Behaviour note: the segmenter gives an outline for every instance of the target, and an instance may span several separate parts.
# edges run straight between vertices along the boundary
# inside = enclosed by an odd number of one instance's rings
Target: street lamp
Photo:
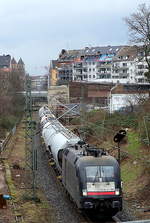
[[[111,115],[113,113],[113,109],[112,96],[112,90],[114,90],[118,85],[118,83],[110,89],[109,98],[109,111]]]

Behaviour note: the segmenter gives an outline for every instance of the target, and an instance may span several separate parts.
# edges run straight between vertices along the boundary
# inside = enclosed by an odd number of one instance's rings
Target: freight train
[[[83,210],[88,210],[97,211],[101,213],[106,213],[111,216],[115,215],[118,211],[122,210],[122,193],[120,173],[120,168],[118,163],[116,159],[108,154],[104,149],[95,148],[95,146],[88,145],[77,136],[73,133],[64,127],[57,119],[47,106],[43,106],[39,111],[40,122],[42,130],[42,136],[45,142],[46,148],[49,153],[51,158],[55,163],[57,170],[61,176],[63,185],[65,189],[72,199],[76,205],[78,209]]]

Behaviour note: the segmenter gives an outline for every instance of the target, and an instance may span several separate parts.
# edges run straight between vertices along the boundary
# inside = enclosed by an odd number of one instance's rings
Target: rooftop
[[[3,55],[1,56],[0,57],[0,68],[10,67],[11,60],[11,56],[9,55]]]

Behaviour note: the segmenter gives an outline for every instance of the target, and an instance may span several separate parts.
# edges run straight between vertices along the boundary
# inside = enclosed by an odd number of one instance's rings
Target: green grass
[[[134,189],[137,185],[136,184],[136,179],[138,179],[140,177],[143,170],[143,168],[141,164],[139,159],[141,155],[140,154],[140,150],[141,144],[139,140],[138,133],[137,133],[133,131],[129,131],[127,134],[128,140],[128,144],[126,148],[126,149],[128,153],[130,158],[124,162],[122,163],[121,168],[121,172],[122,178],[124,185],[124,191],[128,192],[134,190]],[[131,188],[132,186],[132,190]]]
[[[127,152],[128,150],[129,155],[131,155],[133,159],[135,159],[139,157],[140,155],[140,146],[141,146],[138,135],[136,132],[131,131],[130,133],[129,131],[127,135],[128,139],[128,146],[126,148]]]
[[[133,162],[128,162],[123,165],[122,164],[121,171],[121,176],[123,183],[123,190],[125,193],[129,193],[129,192],[131,193],[136,190],[137,186],[137,183],[136,182],[141,175],[142,171],[142,166],[138,164],[134,165]]]
[[[133,162],[128,162],[124,164],[121,168],[121,172],[123,181],[126,181],[124,182],[129,183],[133,181],[139,176],[140,170],[140,166],[138,165],[134,165]]]

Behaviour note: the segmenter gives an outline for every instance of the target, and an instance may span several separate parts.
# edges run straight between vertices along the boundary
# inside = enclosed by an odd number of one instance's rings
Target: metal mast
[[[35,128],[36,122],[32,120],[32,106],[31,87],[31,80],[29,76],[30,75],[26,75],[26,85],[25,83],[26,91],[26,101],[25,114],[26,118],[25,139],[25,154],[26,158],[25,163],[26,161],[25,172],[26,170],[25,182],[26,192],[25,197],[29,199],[36,199],[36,179],[37,161],[37,151],[35,147],[34,141],[35,133]]]
[[[146,140],[145,138],[144,141],[149,147],[150,145],[150,116],[145,116],[143,117],[144,123],[145,132],[146,136]]]
[[[84,90],[85,86],[81,84],[81,98],[80,103],[81,107],[80,116],[80,121],[82,130],[81,131],[81,135],[83,142],[85,139],[85,129],[84,131],[85,123],[85,107],[84,98],[85,88]]]

